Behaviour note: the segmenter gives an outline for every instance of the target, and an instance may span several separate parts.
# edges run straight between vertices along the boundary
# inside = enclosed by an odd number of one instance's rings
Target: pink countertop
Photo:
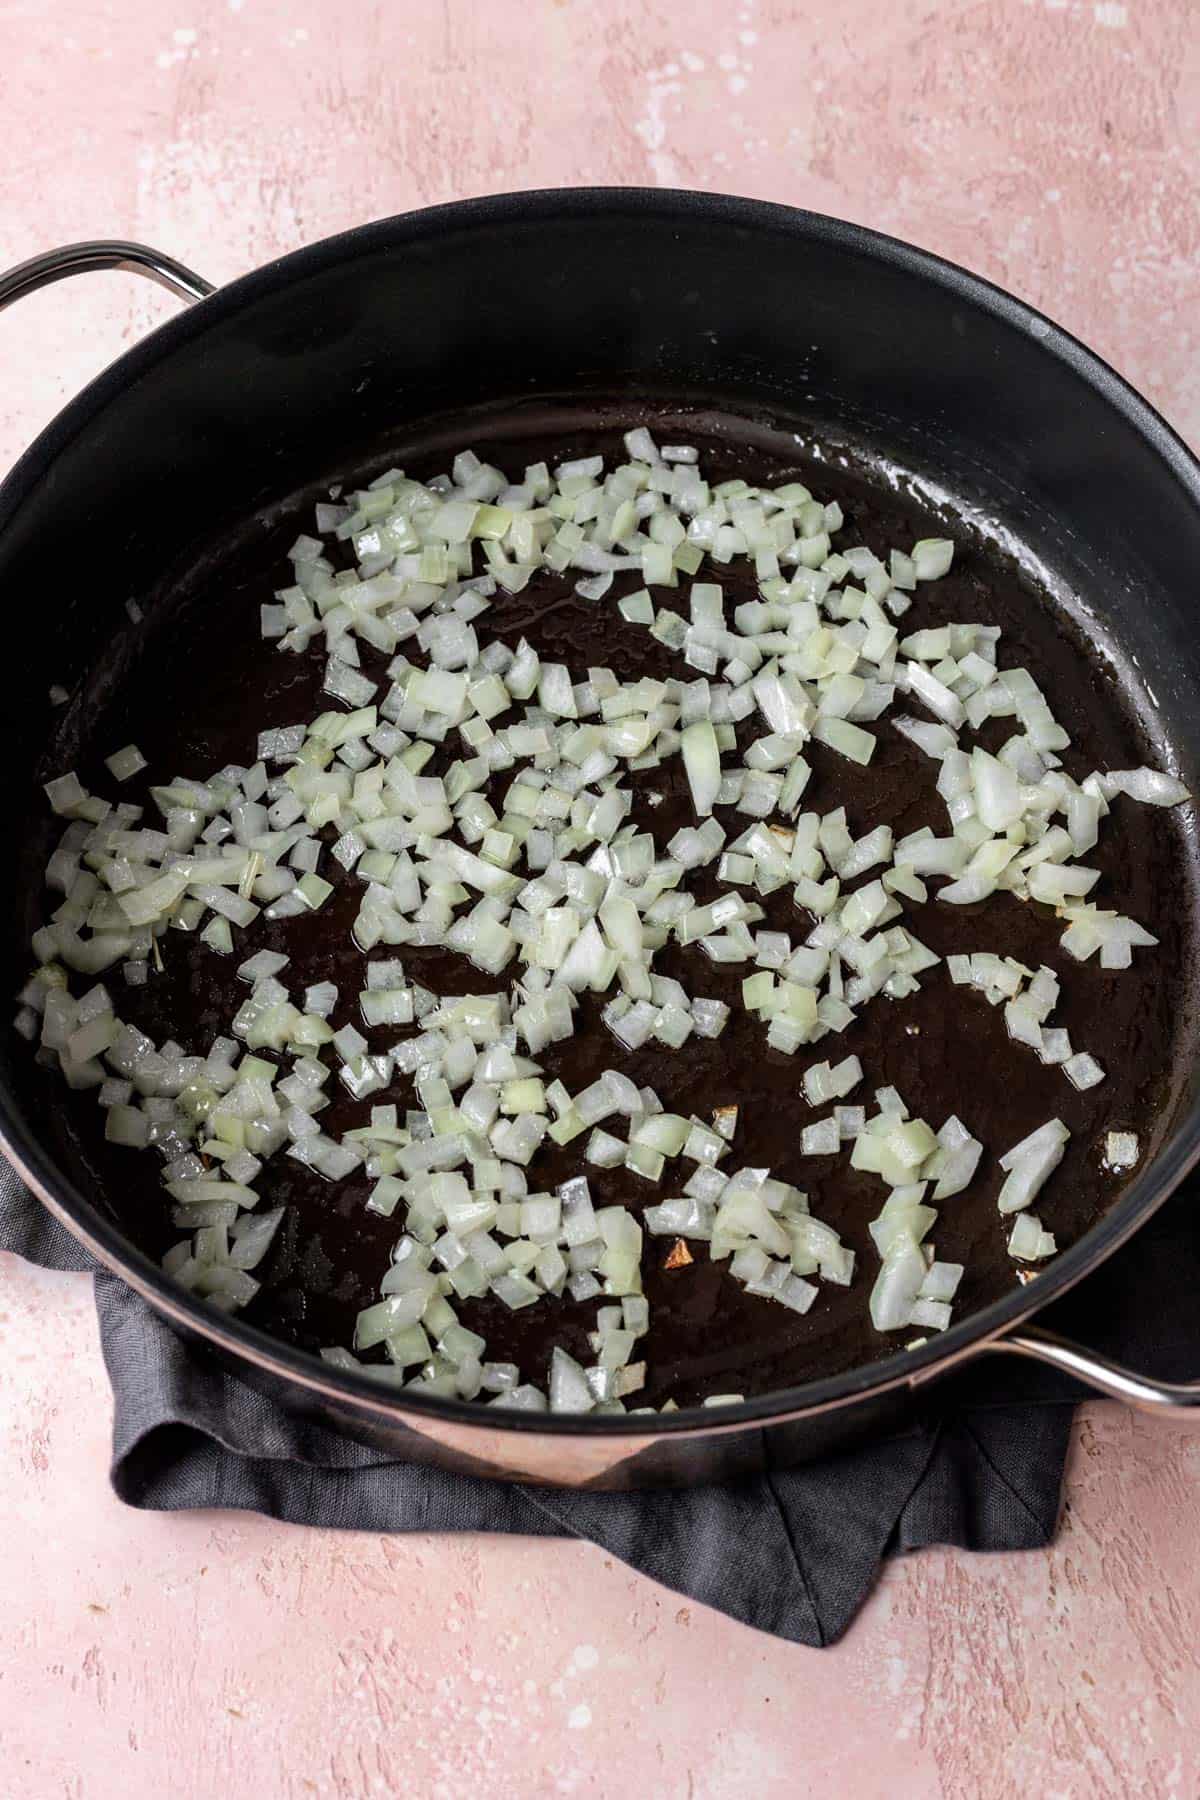
[[[891,1566],[848,1639],[822,1654],[776,1644],[657,1588],[589,1547],[540,1542],[327,1535],[239,1515],[145,1516],[119,1508],[105,1483],[110,1405],[86,1279],[47,1275],[0,1256],[0,1513],[6,1533],[0,1629],[0,1792],[6,1800],[283,1797],[608,1795],[628,1791],[689,1800],[821,1795],[1152,1800],[1200,1793],[1200,1573],[1200,1439],[1093,1406],[1076,1431],[1059,1542],[1048,1553],[981,1558],[933,1552]],[[1193,0],[839,0],[669,6],[658,0],[314,4],[309,0],[25,0],[4,8],[6,153],[0,179],[6,263],[60,241],[101,234],[146,238],[220,281],[281,251],[365,218],[468,193],[563,183],[654,183],[721,189],[806,204],[912,238],[1007,284],[1092,342],[1200,443],[1200,234],[1195,155],[1200,136],[1200,25]],[[99,277],[42,294],[0,320],[0,466],[8,462],[81,382],[172,308],[165,296],[126,279]]]

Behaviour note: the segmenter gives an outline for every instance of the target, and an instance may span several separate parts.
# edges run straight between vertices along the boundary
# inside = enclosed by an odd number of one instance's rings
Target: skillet
[[[1058,328],[974,278],[904,246],[810,214],[713,197],[622,192],[509,196],[386,221],[288,257],[216,294],[179,266],[134,246],[79,246],[16,271],[0,285],[0,302],[76,268],[138,266],[200,302],[117,363],[51,425],[0,490],[0,566],[10,594],[45,594],[45,604],[18,607],[12,753],[3,772],[23,854],[7,926],[14,988],[20,977],[31,880],[45,832],[35,784],[60,768],[64,739],[146,680],[171,615],[140,646],[129,643],[127,597],[163,593],[184,618],[187,597],[247,570],[247,542],[316,476],[369,466],[373,446],[410,444],[417,461],[447,444],[601,430],[643,414],[689,421],[724,454],[820,461],[863,507],[949,508],[949,519],[977,523],[992,560],[1061,622],[1060,639],[1088,647],[1099,707],[1111,702],[1159,763],[1188,777],[1196,762],[1198,658],[1185,579],[1200,538],[1200,478],[1191,457],[1142,401]],[[1191,1394],[1140,1382],[1038,1332],[1031,1315],[1117,1247],[1178,1183],[1198,1151],[1190,984],[1195,868],[1189,808],[1164,855],[1177,934],[1157,969],[1160,1142],[1137,1178],[1035,1282],[968,1312],[935,1343],[851,1366],[778,1366],[768,1392],[721,1411],[624,1420],[523,1419],[391,1392],[321,1364],[249,1320],[222,1318],[175,1289],[131,1238],[121,1173],[100,1173],[59,1128],[15,1041],[0,1063],[0,1125],[11,1159],[62,1220],[181,1329],[294,1406],[399,1452],[481,1472],[591,1485],[691,1480],[819,1453],[865,1432],[896,1429],[923,1384],[983,1350],[1042,1356],[1142,1405],[1186,1408]],[[67,725],[45,698],[55,682],[82,696]],[[63,545],[87,579],[61,581]]]

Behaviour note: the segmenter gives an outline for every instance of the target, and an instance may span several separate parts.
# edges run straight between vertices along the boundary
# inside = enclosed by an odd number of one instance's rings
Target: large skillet
[[[32,830],[53,722],[49,686],[81,682],[126,619],[124,604],[188,551],[212,556],[214,531],[235,526],[383,431],[483,401],[599,391],[713,402],[741,415],[802,417],[814,436],[863,443],[904,470],[929,472],[958,502],[1022,543],[1048,569],[1107,658],[1163,759],[1195,787],[1200,779],[1200,636],[1193,588],[1200,561],[1200,467],[1155,412],[1098,359],[1042,316],[966,272],[888,238],[812,214],[729,198],[631,189],[513,195],[446,206],[367,226],[287,256],[217,292],[174,261],[132,244],[94,243],[44,255],[0,278],[0,306],[66,274],[101,268],[136,269],[197,304],[118,360],[53,420],[0,488],[0,572],[10,636],[6,750],[0,769],[5,816]],[[413,1398],[335,1370],[181,1293],[118,1229],[101,1190],[49,1149],[23,1044],[0,1033],[0,1140],[31,1188],[101,1263],[118,1273],[182,1333],[293,1409],[407,1457],[487,1474],[595,1487],[690,1482],[813,1456],[856,1437],[902,1427],[925,1383],[986,1352],[1038,1358],[1150,1412],[1187,1412],[1200,1388],[1147,1382],[1037,1328],[1032,1316],[1115,1251],[1158,1208],[1200,1156],[1200,1106],[1191,1059],[1174,1071],[1178,1103],[1162,1149],[1106,1216],[1041,1274],[922,1348],[722,1410],[643,1419],[566,1421]],[[23,961],[17,895],[7,894],[2,934],[14,984]]]

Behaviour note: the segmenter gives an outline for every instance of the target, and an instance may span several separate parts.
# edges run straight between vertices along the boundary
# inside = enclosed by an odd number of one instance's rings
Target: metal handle
[[[35,256],[0,275],[0,310],[42,287],[74,275],[99,270],[114,269],[143,275],[185,301],[192,302],[203,299],[215,291],[214,286],[176,260],[145,245],[114,240],[97,240],[68,245]]]
[[[1200,1424],[1200,1383],[1171,1383],[1136,1374],[1109,1359],[1039,1327],[1025,1327],[1017,1332],[988,1341],[986,1351],[1018,1355],[1049,1365],[1086,1383],[1103,1395],[1149,1415]]]

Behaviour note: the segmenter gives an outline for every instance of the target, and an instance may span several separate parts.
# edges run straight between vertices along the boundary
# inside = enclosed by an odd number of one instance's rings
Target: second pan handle
[[[144,245],[116,240],[95,240],[68,245],[40,254],[0,274],[0,310],[47,285],[77,274],[110,269],[141,274],[189,303],[201,300],[215,292],[215,286],[173,258]]]
[[[1200,1382],[1173,1383],[1138,1374],[1083,1346],[1036,1326],[1023,1326],[1011,1333],[988,1341],[983,1348],[989,1353],[1016,1355],[1048,1365],[1087,1384],[1097,1392],[1150,1416],[1200,1424]]]

